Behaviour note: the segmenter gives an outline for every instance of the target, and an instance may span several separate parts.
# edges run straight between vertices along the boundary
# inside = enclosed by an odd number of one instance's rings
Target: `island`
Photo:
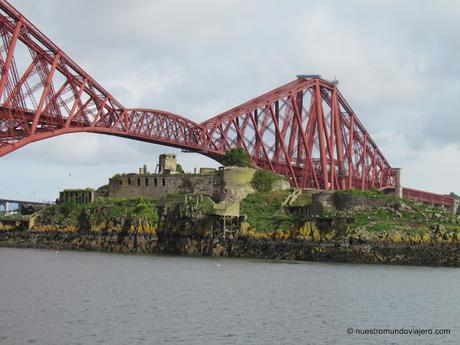
[[[117,174],[109,179],[108,184],[94,190],[90,188],[66,190],[61,192],[55,204],[35,209],[26,207],[22,212],[0,215],[0,247],[47,248],[55,250],[90,250],[119,253],[244,257],[295,261],[300,260],[357,263],[453,266],[460,266],[460,222],[458,216],[451,210],[397,197],[377,190],[350,190],[324,191],[309,189],[292,189],[286,178],[266,170],[253,168],[243,150],[233,149],[225,156],[220,169],[203,168],[193,173],[185,173],[173,154],[162,154],[153,172],[149,172],[145,165],[136,173]]]

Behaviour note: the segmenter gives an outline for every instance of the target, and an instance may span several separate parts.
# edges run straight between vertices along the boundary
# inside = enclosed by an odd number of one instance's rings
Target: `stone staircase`
[[[283,207],[285,207],[291,205],[302,193],[302,189],[298,188],[296,188],[288,195],[281,205]]]

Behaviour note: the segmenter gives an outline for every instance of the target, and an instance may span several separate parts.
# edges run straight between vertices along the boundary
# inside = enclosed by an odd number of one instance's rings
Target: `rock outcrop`
[[[255,238],[244,236],[231,239],[217,240],[210,236],[168,236],[164,234],[159,236],[148,234],[87,233],[75,232],[70,233],[59,231],[36,232],[25,230],[21,231],[0,231],[0,247],[31,248],[36,248],[58,250],[77,250],[140,254],[206,256],[244,257],[270,259],[358,263],[442,266],[460,266],[460,243],[420,243],[416,244],[398,243],[346,243],[342,241],[328,240],[306,240],[267,238]]]

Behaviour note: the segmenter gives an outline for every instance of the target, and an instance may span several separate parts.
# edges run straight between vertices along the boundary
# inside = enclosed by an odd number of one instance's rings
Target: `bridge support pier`
[[[9,203],[6,201],[2,202],[1,201],[0,206],[2,206],[4,210],[4,212],[6,215],[9,211]]]

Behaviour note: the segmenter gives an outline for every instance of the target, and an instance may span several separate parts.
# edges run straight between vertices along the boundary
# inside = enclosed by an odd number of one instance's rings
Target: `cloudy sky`
[[[403,182],[405,186],[442,193],[460,192],[460,3],[454,0],[410,1],[362,1],[256,0],[252,1],[208,0],[133,0],[128,2],[119,0],[49,0],[43,1],[11,0],[12,4],[78,63],[126,107],[148,107],[166,110],[183,115],[199,122],[295,78],[295,74],[320,74],[327,79],[338,78],[341,91],[393,166],[403,168]],[[136,171],[144,162],[153,169],[160,152],[175,152],[187,171],[200,166],[216,166],[215,162],[205,157],[155,145],[94,134],[71,134],[32,144],[0,158],[0,197],[40,200],[54,200],[60,189],[74,187],[97,187],[107,182],[107,178],[118,172]]]

